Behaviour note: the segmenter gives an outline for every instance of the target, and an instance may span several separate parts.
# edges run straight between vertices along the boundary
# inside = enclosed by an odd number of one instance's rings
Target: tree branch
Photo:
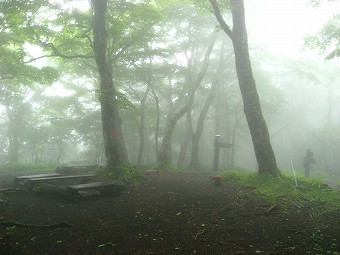
[[[53,43],[46,43],[45,45],[46,47],[50,47],[52,50],[54,54],[53,54],[54,56],[63,58],[68,59],[82,58],[85,59],[92,59],[95,57],[92,55],[65,55],[58,50]]]
[[[36,61],[37,60],[42,58],[55,57],[60,57],[66,59],[74,59],[76,58],[91,59],[95,57],[91,55],[65,55],[60,52],[55,46],[53,43],[49,43],[48,41],[48,37],[44,42],[36,32],[33,27],[29,26],[30,29],[35,36],[38,43],[41,47],[45,48],[49,48],[51,49],[53,53],[48,55],[41,56],[36,58],[33,58],[27,61],[24,61],[25,64]],[[81,36],[87,38],[90,42],[90,46],[93,47],[93,46],[92,42],[90,38],[88,38],[87,34],[91,29],[92,28],[89,29]]]
[[[50,55],[45,55],[34,58],[32,58],[26,61],[23,61],[24,64],[27,64],[43,58],[55,57],[54,56],[56,55],[52,54]]]
[[[230,38],[232,41],[234,36],[232,31],[227,23],[226,23],[221,14],[220,9],[218,5],[217,0],[210,0],[210,2],[213,8],[215,16],[222,28],[225,32]]]

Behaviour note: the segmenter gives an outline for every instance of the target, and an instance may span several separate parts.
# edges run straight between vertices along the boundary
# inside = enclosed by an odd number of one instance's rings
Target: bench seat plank
[[[98,192],[103,195],[112,195],[119,196],[124,186],[122,181],[107,181],[105,182],[97,182],[82,184],[71,185],[67,186],[68,189],[75,193],[89,192],[93,191]]]
[[[69,185],[68,188],[74,190],[78,190],[76,191],[91,189],[104,188],[108,188],[114,186],[115,184],[111,182],[92,182],[94,183],[79,184],[73,185]]]
[[[47,182],[54,181],[65,180],[82,179],[86,180],[87,179],[91,179],[97,176],[98,175],[92,174],[88,175],[71,175],[69,176],[65,175],[61,175],[53,177],[35,178],[31,178],[27,179],[27,182],[33,183],[42,182]]]
[[[24,182],[29,179],[45,178],[56,177],[61,175],[58,173],[49,173],[47,174],[40,174],[28,175],[15,177],[14,181],[17,185],[18,184],[22,182]]]

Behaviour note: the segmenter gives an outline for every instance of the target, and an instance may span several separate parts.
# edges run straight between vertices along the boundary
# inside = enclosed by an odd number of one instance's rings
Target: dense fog
[[[174,116],[182,114],[175,123],[171,140],[171,163],[175,168],[211,169],[213,165],[215,135],[220,135],[221,142],[232,144],[229,148],[220,148],[220,169],[242,169],[257,170],[257,163],[251,138],[245,117],[235,67],[234,54],[231,41],[220,27],[211,11],[203,11],[184,3],[165,7],[160,15],[153,8],[131,2],[125,5],[121,4],[109,17],[109,48],[114,87],[117,91],[115,98],[120,115],[121,129],[129,163],[135,165],[156,166],[162,140],[174,120]],[[313,176],[327,176],[331,178],[339,174],[340,156],[340,63],[338,58],[325,59],[335,44],[314,46],[313,38],[340,8],[339,1],[324,2],[319,6],[312,6],[309,1],[281,1],[258,0],[246,2],[246,16],[250,57],[262,108],[279,168],[283,171],[291,172],[293,167],[302,175],[306,149],[313,151],[316,161],[311,170]],[[28,39],[22,46],[29,53],[23,58],[29,67],[41,68],[50,67],[41,73],[20,67],[12,74],[8,70],[14,62],[5,66],[5,59],[0,62],[1,78],[0,163],[32,163],[79,164],[105,164],[105,158],[99,98],[104,95],[99,90],[98,72],[93,58],[66,58],[67,55],[89,55],[91,34],[87,31],[88,5],[80,0],[78,5],[73,6],[79,15],[62,22],[52,15],[46,24],[46,13],[39,13],[33,22],[52,26],[55,49],[46,47],[50,36],[40,35],[47,41],[46,45],[36,43],[33,39]],[[199,162],[192,163],[192,142],[201,127],[202,131],[199,143]],[[56,53],[53,57],[39,57],[49,55],[48,51]],[[119,16],[119,12],[127,14],[124,19]],[[187,107],[184,113],[179,113],[183,107]],[[224,16],[231,22],[230,14]]]

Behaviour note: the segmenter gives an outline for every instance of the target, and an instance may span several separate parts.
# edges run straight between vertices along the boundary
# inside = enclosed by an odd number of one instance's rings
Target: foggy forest
[[[340,0],[122,0],[0,0],[0,254],[334,254],[340,254],[340,43]]]

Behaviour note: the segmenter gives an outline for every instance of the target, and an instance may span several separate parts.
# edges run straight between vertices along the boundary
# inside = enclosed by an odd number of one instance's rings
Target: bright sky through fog
[[[68,4],[69,7],[76,8],[80,9],[81,11],[85,11],[89,9],[90,7],[90,1],[78,0],[77,1],[73,1]]]
[[[329,19],[333,15],[340,12],[340,0],[330,1],[332,2],[323,1],[320,7],[313,8],[313,7],[309,5],[309,0],[248,0],[246,3],[246,17],[250,43],[253,44],[262,45],[267,49],[276,54],[283,55],[290,55],[295,54],[301,50],[303,45],[303,39],[306,35],[317,33],[320,29]]]

